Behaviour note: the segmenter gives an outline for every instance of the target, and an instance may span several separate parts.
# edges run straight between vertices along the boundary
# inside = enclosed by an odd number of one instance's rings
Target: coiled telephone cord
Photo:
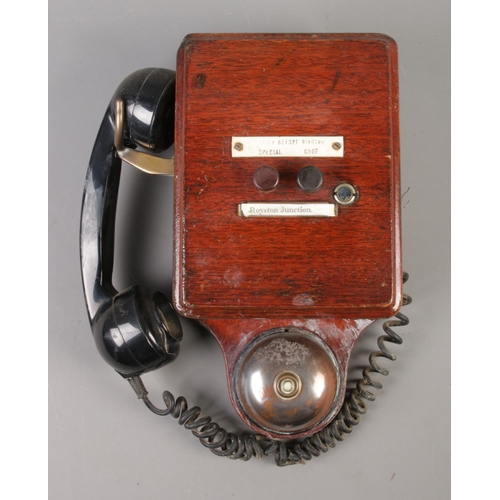
[[[199,439],[202,445],[210,449],[214,454],[232,459],[240,459],[246,461],[253,457],[274,456],[276,465],[281,466],[303,463],[335,447],[336,441],[342,441],[360,421],[360,416],[367,412],[366,401],[374,401],[377,397],[367,388],[382,389],[382,383],[371,376],[373,372],[387,377],[389,370],[378,365],[377,358],[383,358],[395,361],[396,355],[387,348],[387,343],[401,345],[404,341],[391,328],[409,325],[409,318],[401,313],[396,313],[395,318],[384,322],[383,327],[385,334],[380,336],[377,341],[379,350],[371,353],[369,357],[369,365],[363,371],[363,378],[358,381],[355,388],[347,391],[342,407],[333,421],[321,430],[302,440],[278,441],[259,434],[235,434],[227,432],[208,416],[200,417],[201,409],[197,406],[190,408],[185,397],[176,398],[168,391],[163,392],[163,399],[166,406],[163,410],[158,408],[149,400],[147,391],[140,377],[133,377],[128,379],[137,395],[153,413],[163,416],[170,415]],[[408,295],[403,295],[403,306],[409,305],[413,299]],[[408,273],[403,273],[403,284],[408,280]]]

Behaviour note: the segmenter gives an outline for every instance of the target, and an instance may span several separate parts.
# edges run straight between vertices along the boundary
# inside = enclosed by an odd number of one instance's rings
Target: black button
[[[279,173],[274,167],[270,166],[262,166],[255,171],[253,179],[254,180],[254,184],[259,190],[266,191],[270,191],[274,189],[278,185],[279,179]]]
[[[304,190],[309,192],[317,190],[322,185],[323,181],[323,175],[317,167],[313,166],[306,166],[301,169],[298,174],[297,181],[300,188]]]

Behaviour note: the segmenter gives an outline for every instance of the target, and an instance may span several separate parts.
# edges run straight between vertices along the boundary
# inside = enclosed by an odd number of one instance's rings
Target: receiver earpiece
[[[137,285],[119,293],[113,288],[112,279],[114,240],[114,228],[121,164],[115,145],[116,114],[115,110],[117,101],[123,104],[123,143],[133,149],[140,146],[156,152],[164,150],[172,144],[174,136],[175,84],[175,72],[157,68],[148,68],[132,73],[120,84],[111,101],[99,130],[90,160],[85,183],[82,207],[80,236],[81,268],[86,302],[93,335],[100,354],[121,375],[128,378],[157,368],[174,360],[178,354],[182,331],[179,320],[167,298],[162,294]]]
[[[175,86],[174,71],[158,68],[147,68],[132,73],[119,85],[112,100],[112,104],[118,99],[122,99],[125,104],[125,120],[126,126],[123,140],[126,146],[133,148],[139,145],[154,152],[160,152],[165,150],[173,144],[174,138],[175,96]]]

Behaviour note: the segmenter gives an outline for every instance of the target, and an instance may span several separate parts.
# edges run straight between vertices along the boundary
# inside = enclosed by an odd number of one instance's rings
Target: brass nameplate
[[[344,157],[344,138],[341,136],[264,136],[260,137],[253,136],[249,137],[232,137],[231,147],[232,157]]]

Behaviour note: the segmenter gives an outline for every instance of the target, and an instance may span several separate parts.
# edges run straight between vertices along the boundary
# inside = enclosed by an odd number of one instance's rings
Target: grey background
[[[449,159],[450,141],[450,2],[432,0],[338,1],[216,1],[52,0],[49,9],[49,497],[55,499],[206,498],[210,499],[297,498],[325,495],[347,499],[441,499],[449,497],[450,469],[450,302]],[[404,345],[394,348],[399,360],[386,364],[391,372],[357,429],[335,448],[305,465],[278,469],[270,459],[235,462],[213,456],[172,419],[154,416],[137,400],[128,385],[101,361],[91,338],[81,287],[78,251],[79,210],[86,167],[94,139],[109,98],[122,78],[136,69],[149,66],[175,67],[176,50],[185,35],[194,32],[381,32],[391,35],[399,44],[402,178],[404,196],[403,225],[404,268],[411,274],[406,290],[415,300],[406,310],[412,324],[404,329]],[[138,282],[171,294],[172,179],[154,178],[125,167],[119,200],[114,283],[120,289]],[[228,401],[222,356],[213,337],[187,319],[181,354],[176,363],[144,377],[153,398],[159,404],[164,388],[185,396],[229,430],[244,430]],[[380,323],[362,335],[352,359],[350,377],[356,380],[369,352],[375,349]]]

